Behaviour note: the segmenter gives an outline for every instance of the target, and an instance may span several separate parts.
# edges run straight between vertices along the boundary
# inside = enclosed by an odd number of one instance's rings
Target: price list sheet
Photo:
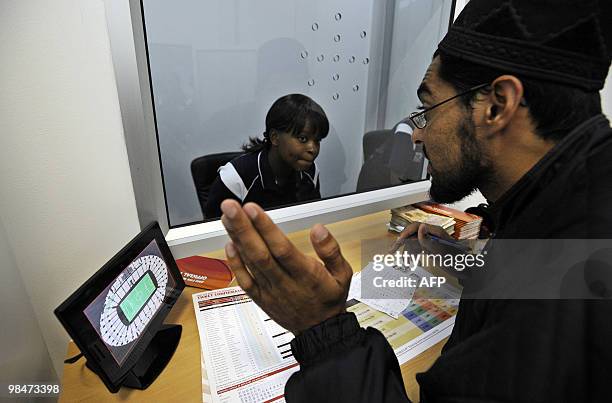
[[[202,358],[203,385],[208,385],[203,392],[203,401],[218,402],[284,402],[284,387],[291,374],[299,370],[299,366],[292,355],[290,345],[294,335],[270,319],[239,287],[233,287],[194,294],[193,301],[201,344]]]

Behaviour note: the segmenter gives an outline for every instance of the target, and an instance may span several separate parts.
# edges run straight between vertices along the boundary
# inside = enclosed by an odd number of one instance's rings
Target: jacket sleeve
[[[390,345],[379,331],[373,328],[362,329],[353,313],[345,313],[329,319],[297,336],[291,343],[292,351],[300,366],[300,370],[291,376],[285,387],[285,397],[288,402],[324,402],[328,401],[357,403],[362,402],[409,402],[404,386],[398,361]]]
[[[204,216],[206,219],[211,218],[219,218],[222,214],[220,207],[222,201],[226,199],[232,199],[241,202],[241,201],[223,182],[218,175],[210,189],[208,198],[205,207]]]

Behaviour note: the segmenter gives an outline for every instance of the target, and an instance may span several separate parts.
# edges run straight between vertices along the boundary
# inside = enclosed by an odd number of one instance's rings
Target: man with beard
[[[430,162],[432,178],[431,197],[440,202],[454,202],[479,188],[491,206],[480,209],[493,233],[493,241],[531,238],[530,245],[553,239],[610,239],[612,233],[612,129],[601,111],[599,94],[610,66],[610,4],[604,1],[471,0],[441,43],[418,90],[423,109],[410,115],[416,128],[412,139],[423,144]],[[522,267],[497,266],[467,278],[453,332],[440,357],[427,372],[417,375],[423,402],[607,401],[606,385],[612,377],[612,309],[609,277],[612,267],[604,255],[594,281],[589,280],[587,299],[538,299],[534,293],[514,294],[505,290],[530,290],[530,279],[512,277],[512,270],[541,276],[541,260],[521,261]],[[224,201],[222,220],[232,240],[225,249],[239,285],[278,323],[296,334],[291,351],[302,367],[288,381],[284,394],[288,401],[384,402],[407,401],[398,362],[386,339],[375,328],[361,329],[354,315],[344,310],[352,271],[331,234],[320,224],[311,230],[311,242],[322,262],[305,256],[290,243],[259,206]],[[407,228],[402,237],[416,234],[423,247],[428,248],[427,232],[437,234],[438,229],[422,225]]]

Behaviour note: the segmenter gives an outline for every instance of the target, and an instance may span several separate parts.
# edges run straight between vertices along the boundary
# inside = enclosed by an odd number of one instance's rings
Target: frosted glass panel
[[[387,107],[385,117],[385,126],[391,126],[413,111],[419,103],[416,93],[421,80],[431,60],[438,43],[447,32],[452,1],[445,0],[429,0],[425,1],[411,0],[398,0],[395,5],[392,46],[390,60]]]
[[[170,223],[174,226],[203,220],[190,171],[191,160],[204,155],[238,150],[252,136],[260,136],[265,128],[265,115],[274,100],[289,93],[303,93],[322,105],[330,122],[330,134],[322,142],[319,156],[316,161],[320,171],[322,198],[354,192],[363,162],[362,140],[366,127],[377,127],[380,121],[390,128],[408,113],[414,94],[403,100],[408,91],[414,92],[449,19],[450,1],[420,0],[407,1],[341,0],[143,0],[144,15],[161,158]],[[391,54],[382,59],[383,36],[389,32],[388,24],[393,24]],[[388,100],[379,96],[388,92]],[[449,11],[443,16],[445,3]],[[386,114],[382,121],[378,113]],[[394,11],[391,17],[386,9]]]

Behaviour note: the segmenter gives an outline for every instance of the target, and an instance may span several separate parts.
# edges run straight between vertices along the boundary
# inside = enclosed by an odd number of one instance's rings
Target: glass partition
[[[320,198],[326,198],[423,179],[422,159],[410,142],[410,137],[396,133],[396,125],[417,106],[416,90],[435,49],[448,27],[452,5],[452,0],[260,0],[255,2],[246,0],[142,0],[142,7],[158,139],[169,224],[174,227],[205,220],[191,170],[191,162],[200,157],[219,153],[238,152],[251,136],[263,138],[266,114],[276,99],[288,94],[304,94],[321,106],[329,122],[329,134],[321,141],[316,163]]]

